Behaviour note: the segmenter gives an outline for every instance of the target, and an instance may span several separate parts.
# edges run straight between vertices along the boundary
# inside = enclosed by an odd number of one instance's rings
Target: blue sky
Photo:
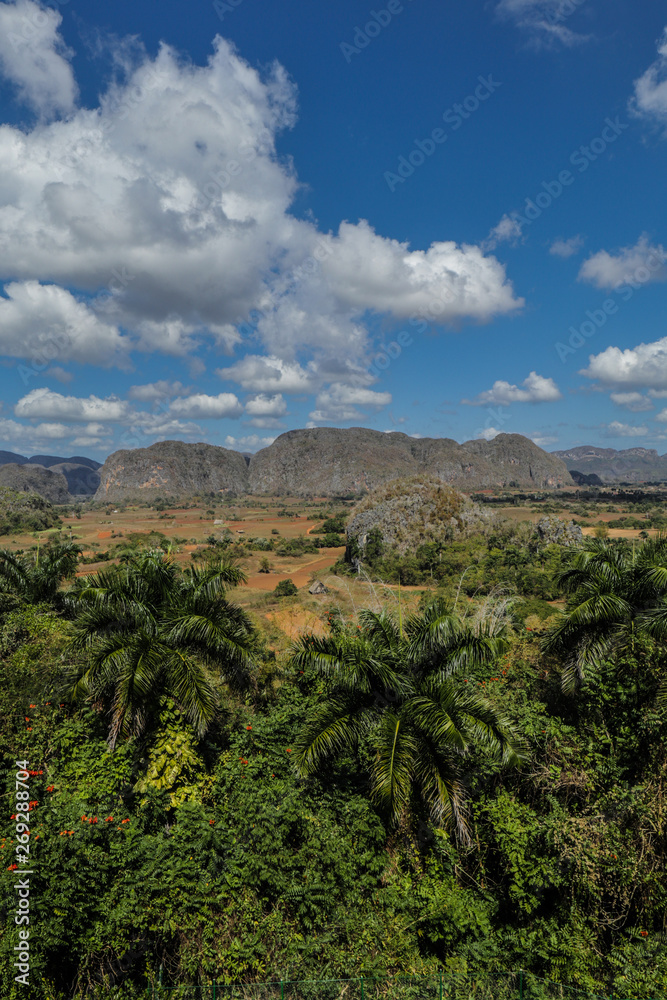
[[[667,159],[667,14],[656,4],[638,5],[622,0],[473,0],[447,5],[421,0],[313,4],[259,0],[166,3],[0,2],[0,340],[2,391],[0,447],[25,453],[87,454],[100,458],[115,450],[173,437],[256,451],[286,429],[308,426],[362,426],[463,440],[503,432],[524,433],[549,450],[586,444],[667,449],[667,235],[664,188]]]

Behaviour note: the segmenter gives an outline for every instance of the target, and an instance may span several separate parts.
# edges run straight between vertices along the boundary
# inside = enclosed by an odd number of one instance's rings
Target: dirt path
[[[267,574],[258,574],[249,578],[246,586],[253,589],[268,591],[273,590],[280,580],[291,579],[299,589],[309,583],[311,572],[329,569],[345,551],[343,547],[329,550],[326,555],[317,557],[299,566],[291,571],[274,572]]]

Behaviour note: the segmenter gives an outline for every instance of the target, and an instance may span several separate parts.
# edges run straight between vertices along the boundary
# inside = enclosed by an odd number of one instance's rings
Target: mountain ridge
[[[118,451],[109,456],[99,472],[101,482],[95,499],[113,501],[161,496],[185,496],[197,493],[216,492],[305,496],[345,496],[367,492],[397,477],[428,473],[451,485],[471,490],[515,484],[532,489],[574,484],[563,462],[520,435],[501,434],[492,441],[471,441],[460,444],[449,438],[413,438],[401,432],[386,433],[365,428],[313,428],[287,431],[270,445],[251,456],[249,462],[241,453],[210,444],[190,444],[174,441],[158,442],[146,448]]]
[[[656,449],[650,449],[637,446],[620,450],[589,445],[583,445],[572,448],[550,452],[563,461],[570,472],[577,472],[585,476],[595,475],[605,484],[624,482],[636,483],[667,480],[667,454],[660,456]]]

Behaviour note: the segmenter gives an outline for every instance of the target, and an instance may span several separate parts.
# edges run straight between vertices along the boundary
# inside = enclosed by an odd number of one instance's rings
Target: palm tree
[[[643,635],[664,639],[667,635],[667,536],[660,536],[633,547],[607,539],[592,539],[587,542],[586,548],[576,553],[571,567],[561,574],[558,582],[568,596],[565,610],[559,613],[558,620],[545,634],[542,641],[542,651],[558,655],[563,659],[562,687],[565,693],[572,694],[580,687],[588,671],[597,667],[607,658],[632,647],[637,638]]]
[[[90,697],[108,703],[111,714],[110,742],[113,747],[120,735],[141,734],[155,719],[161,698],[172,698],[201,737],[214,717],[217,705],[213,671],[218,671],[225,680],[238,687],[248,682],[257,633],[246,613],[226,599],[227,588],[245,580],[240,570],[226,560],[204,568],[191,567],[182,573],[168,555],[159,549],[138,555],[125,564],[78,580],[67,598],[74,616],[71,649],[85,655],[82,665],[76,668],[71,692],[74,697]]]
[[[504,626],[466,625],[439,599],[421,615],[410,617],[404,625],[386,612],[362,611],[356,630],[334,625],[329,636],[304,635],[295,645],[292,659],[296,668],[314,670],[325,684],[325,696],[307,721],[296,744],[295,765],[302,775],[314,774],[325,761],[370,739],[373,754],[370,769],[372,798],[387,810],[395,823],[408,815],[414,795],[419,791],[435,824],[453,827],[463,842],[469,842],[461,768],[473,747],[484,748],[504,763],[518,763],[521,753],[517,738],[493,706],[469,687],[460,675],[492,664],[507,646]]]
[[[63,581],[72,578],[76,571],[81,548],[71,541],[48,546],[41,551],[20,556],[6,550],[0,551],[0,592],[8,593],[34,604],[43,602],[56,603],[59,599],[59,589]]]

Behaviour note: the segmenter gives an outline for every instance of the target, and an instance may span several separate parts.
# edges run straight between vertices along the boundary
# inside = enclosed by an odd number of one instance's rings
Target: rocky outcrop
[[[243,456],[237,452],[204,443],[192,444],[176,441],[164,441],[139,449],[118,451],[110,455],[99,471],[100,483],[95,499],[116,502],[121,500],[154,499],[158,497],[184,497],[209,493],[242,494],[248,492],[248,470]]]
[[[405,442],[413,440],[402,434],[385,434],[364,428],[354,428],[341,430],[330,427],[291,431],[281,435],[269,446],[252,456],[249,465],[249,489],[251,493],[282,494],[288,495],[341,496],[369,491],[391,478],[414,474],[420,467]]]
[[[581,545],[583,541],[583,533],[580,526],[571,521],[567,522],[557,517],[547,516],[536,523],[536,531],[541,541],[546,544],[556,544],[567,547]]]
[[[0,486],[24,493],[36,494],[54,504],[63,504],[71,501],[66,478],[62,473],[53,471],[38,465],[9,463],[0,466]]]
[[[353,508],[346,530],[349,553],[358,552],[362,557],[372,532],[379,532],[383,545],[400,553],[413,552],[423,544],[445,545],[468,530],[495,519],[495,514],[480,507],[436,477],[416,477],[405,479],[397,479],[378,488]]]

